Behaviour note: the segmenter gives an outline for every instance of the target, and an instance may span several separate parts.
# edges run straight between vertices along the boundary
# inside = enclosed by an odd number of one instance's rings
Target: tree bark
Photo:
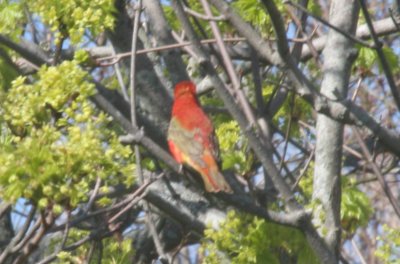
[[[9,203],[2,201],[0,201],[0,255],[8,245],[14,236],[14,231],[12,226],[11,217],[11,208],[12,208]],[[13,261],[10,259],[5,261],[6,264],[10,263]]]
[[[168,126],[170,111],[172,104],[172,100],[171,93],[167,92],[165,80],[156,72],[155,67],[149,56],[144,54],[137,57],[137,71],[136,75],[137,83],[137,115],[141,114],[147,117],[151,121],[157,125],[159,130],[165,135]],[[109,32],[108,35],[117,52],[127,52],[131,50],[132,30],[132,19],[130,18],[125,5],[125,1],[119,0],[114,4],[118,13],[115,28],[113,32]],[[137,43],[138,49],[144,49],[144,44],[139,38]],[[123,60],[125,67],[129,68],[129,60]],[[144,124],[138,124],[140,128]],[[149,133],[158,133],[153,131]],[[166,144],[161,145],[166,146]]]
[[[316,208],[315,221],[320,227],[319,231],[338,262],[339,258],[339,249],[341,233],[340,218],[341,190],[341,183],[340,178],[341,174],[343,131],[343,124],[323,114],[318,114],[316,127],[317,135],[315,157],[314,186],[313,198],[321,204]],[[334,30],[330,29],[327,39],[326,45],[323,51],[323,56],[324,60],[323,67],[323,80],[321,86],[321,93],[331,99],[336,100],[341,100],[346,98],[351,67],[354,57],[353,42],[341,34]],[[332,2],[330,9],[329,22],[334,25],[351,34],[355,33],[358,18],[359,6],[356,0],[351,1],[345,0],[337,0]]]
[[[143,2],[144,8],[149,20],[149,25],[154,38],[156,39],[157,45],[161,46],[162,45],[174,44],[176,42],[172,36],[170,27],[163,12],[160,1],[156,0],[148,0]],[[184,80],[189,80],[189,77],[186,71],[186,67],[183,62],[178,49],[173,49],[162,52],[162,56],[167,68],[169,69],[169,75],[171,80],[174,86],[178,82]]]

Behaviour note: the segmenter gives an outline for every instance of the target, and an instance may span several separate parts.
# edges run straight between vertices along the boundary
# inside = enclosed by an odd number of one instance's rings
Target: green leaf
[[[22,23],[24,22],[23,18],[24,18],[22,7],[20,3],[14,1],[2,0],[0,3],[0,33],[3,34],[8,35],[13,38],[16,38],[21,35],[22,29]]]
[[[12,82],[12,86],[7,94],[0,110],[5,114],[1,117],[7,127],[1,130],[3,138],[0,142],[0,188],[3,200],[14,201],[23,197],[43,208],[49,205],[55,206],[55,211],[59,211],[62,206],[74,207],[88,199],[87,195],[91,186],[99,177],[102,181],[103,187],[123,183],[129,186],[134,182],[134,164],[129,146],[123,146],[119,143],[117,134],[108,128],[109,120],[105,115],[97,112],[94,105],[89,101],[89,97],[95,93],[93,85],[87,81],[87,73],[80,69],[76,61],[67,61],[55,67],[49,67],[43,66],[29,84],[25,83],[25,78],[18,78]]]
[[[392,228],[386,225],[383,225],[383,231],[381,235],[377,238],[378,244],[377,242],[378,248],[375,253],[378,258],[382,260],[382,263],[387,263],[400,264],[400,254],[398,249],[400,248],[400,230],[396,227],[397,228]]]
[[[221,224],[218,230],[214,230],[210,228],[205,231],[205,238],[202,243],[202,250],[208,253],[203,263],[220,263],[224,261],[228,263],[248,264],[255,263],[280,263],[280,254],[284,254],[293,259],[297,259],[297,263],[319,263],[311,248],[309,246],[304,236],[299,230],[267,222],[259,218],[230,211],[225,222]]]
[[[342,188],[341,211],[341,219],[343,230],[348,234],[353,234],[357,228],[367,225],[370,218],[373,212],[372,206],[370,200],[366,194],[358,189],[352,182],[348,177],[342,177]]]
[[[400,70],[399,62],[400,64],[400,62],[398,57],[391,48],[385,46],[384,48],[383,46],[383,51],[384,55],[388,62],[390,68],[393,73],[398,73]],[[381,64],[379,64],[379,67],[381,74],[383,70]]]
[[[376,61],[377,59],[377,55],[375,51],[373,49],[366,47],[358,45],[355,46],[358,47],[359,52],[358,57],[355,63],[355,67],[356,67],[364,69],[371,69],[373,65]]]
[[[98,0],[94,1],[86,0],[27,0],[26,2],[31,10],[39,14],[44,22],[49,25],[51,29],[55,34],[57,42],[64,38],[69,37],[73,44],[79,43],[82,39],[84,33],[88,30],[95,36],[107,29],[112,29],[114,25],[114,20],[115,18],[113,14],[115,10],[114,5],[114,0]]]

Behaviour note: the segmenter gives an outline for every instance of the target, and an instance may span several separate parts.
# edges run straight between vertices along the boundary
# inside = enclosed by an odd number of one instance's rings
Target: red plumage
[[[220,172],[217,161],[218,159],[218,146],[215,135],[213,126],[210,120],[200,106],[196,97],[196,86],[190,81],[182,81],[176,85],[174,93],[175,98],[172,110],[172,115],[168,131],[168,142],[170,150],[173,156],[179,163],[188,165],[198,172],[202,176],[207,192],[217,192],[221,191],[228,192],[232,192],[231,188]]]

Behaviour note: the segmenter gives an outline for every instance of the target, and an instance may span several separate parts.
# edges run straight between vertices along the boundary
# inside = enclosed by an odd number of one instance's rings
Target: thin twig
[[[162,177],[163,177],[163,173],[158,176],[142,185],[136,189],[133,193],[129,195],[123,200],[109,207],[100,209],[92,212],[85,213],[79,216],[74,219],[69,223],[70,227],[73,227],[85,220],[89,218],[94,217],[98,215],[107,213],[115,211],[129,203],[133,200],[142,195],[147,188],[153,183]],[[65,223],[52,228],[50,232],[54,232],[65,229]],[[111,220],[108,221],[111,222]]]
[[[185,43],[184,40],[184,36],[179,36],[179,34],[174,31],[172,31],[172,35],[176,42],[177,40],[178,44],[182,44]],[[183,46],[182,49],[187,53],[191,56],[190,57],[196,58],[197,55],[195,53],[191,48],[190,46]]]
[[[206,15],[199,13],[185,6],[184,7],[184,11],[189,14],[195,17],[205,20],[208,20],[219,21],[227,19],[222,15],[221,15],[217,17]]]
[[[321,23],[333,29],[339,33],[359,44],[366,47],[371,48],[375,48],[374,46],[360,39],[355,36],[350,34],[339,28],[333,25],[321,18],[308,11],[307,9],[300,5],[294,2],[287,0],[286,0],[282,3],[287,4],[293,6],[310,16],[312,17]]]
[[[60,251],[65,247],[68,237],[70,228],[69,223],[69,222],[71,215],[71,211],[69,210],[68,209],[67,214],[66,224],[65,227],[63,237],[60,244]]]
[[[70,228],[69,222],[71,213],[70,210],[68,210],[67,215],[67,219],[65,225],[65,227],[62,239],[60,244],[57,250],[54,251],[52,255],[57,256],[60,252],[64,250],[68,237],[69,232]],[[40,264],[49,263],[47,262],[46,261],[47,257],[46,259],[41,261],[39,264]]]
[[[139,0],[137,4],[135,12],[132,39],[131,61],[130,84],[130,91],[131,119],[132,127],[137,130],[138,126],[136,116],[136,94],[135,90],[136,86],[136,54],[139,24],[142,6],[142,0]],[[146,212],[147,225],[152,236],[155,247],[159,256],[164,257],[165,253],[161,244],[152,216],[148,202],[144,201],[144,208]],[[141,157],[139,149],[139,146],[135,143],[134,148],[136,164],[136,170],[140,183],[143,184],[144,183],[144,179],[141,166]],[[136,199],[131,201],[125,209],[127,210],[136,203]],[[118,215],[112,219],[116,219],[120,215],[116,214]]]
[[[95,186],[92,193],[86,206],[85,211],[86,213],[91,210],[91,208],[95,200],[96,196],[97,195],[101,185],[101,178],[98,176],[96,180]]]
[[[31,30],[31,35],[34,43],[37,44],[39,43],[37,35],[37,31],[35,25],[35,23],[32,18],[32,13],[29,11],[28,6],[25,2],[23,5],[23,10],[24,8],[25,15],[29,24],[29,26]]]
[[[86,256],[85,255],[85,259],[86,263],[92,263],[92,261],[91,261],[94,255],[95,250],[96,246],[96,244],[99,242],[95,241],[92,241],[88,252]]]
[[[394,14],[393,13],[393,12],[397,12],[392,10],[394,9],[390,8],[389,10],[390,16],[398,32],[399,30],[400,32],[400,26],[397,20],[396,19]]]
[[[137,4],[135,13],[132,38],[131,56],[131,60],[130,83],[130,98],[131,112],[130,110],[131,118],[131,122],[134,129],[138,129],[136,114],[136,95],[135,91],[136,85],[136,77],[135,79],[136,71],[136,56],[137,42],[139,25],[142,5],[142,1],[140,0],[139,0]],[[143,179],[139,179],[142,181],[141,184],[143,183]]]
[[[312,42],[313,37],[315,36],[317,31],[319,27],[319,25],[315,26],[313,30],[310,35],[306,34],[302,21],[300,21],[294,13],[292,9],[293,8],[288,7],[287,9],[290,16],[297,26],[300,34],[304,35],[306,36],[301,39],[298,40],[301,42],[305,42],[309,48],[312,55],[314,59],[317,64],[319,63],[318,58],[319,55],[317,50],[314,46]],[[294,42],[297,39],[293,39]],[[301,55],[301,52],[298,54]]]
[[[129,204],[122,209],[118,211],[118,213],[108,220],[108,223],[111,223],[117,219],[134,205],[142,199],[147,194],[144,192],[147,188],[147,187],[157,180],[161,179],[164,175],[164,173],[162,173],[154,179],[147,180],[147,181],[131,195],[121,203],[118,203],[118,207],[119,207],[127,203]]]
[[[15,252],[15,248],[18,242],[19,243],[25,237],[27,232],[35,215],[36,211],[36,207],[34,206],[33,206],[30,211],[28,216],[25,221],[24,225],[18,233],[11,241],[8,246],[4,249],[0,256],[0,263],[4,263],[5,261],[11,253]],[[37,229],[40,225],[40,221],[35,222],[37,223],[30,229]]]
[[[286,173],[283,178],[289,178],[292,183],[293,181],[294,183],[295,179],[290,169],[289,169],[287,165],[290,162],[285,162],[283,163],[282,164],[282,168],[285,172]],[[272,148],[272,153],[273,151],[274,156],[276,156],[277,160],[281,161],[283,158],[282,156],[277,149],[278,148],[274,148],[276,147]],[[281,144],[284,140],[283,139],[281,143],[280,141],[277,145]],[[279,169],[278,166],[277,169]]]
[[[359,159],[362,159],[362,154],[357,151],[349,146],[345,144],[342,145],[343,149],[348,152],[352,155]],[[299,121],[299,125],[305,127],[310,130],[311,133],[315,134],[315,128],[308,124],[300,120]]]
[[[370,165],[380,184],[387,197],[393,208],[398,217],[400,218],[400,207],[398,203],[397,199],[393,194],[385,179],[380,170],[374,161],[372,156],[361,136],[357,128],[353,128],[353,132],[359,144],[364,156],[366,161]]]
[[[122,209],[117,212],[113,217],[108,220],[109,225],[110,224],[116,220],[121,216],[127,212],[129,210],[136,204],[141,200],[142,200],[145,195],[145,193],[143,193],[139,196],[137,196],[132,199],[131,200],[127,206],[126,206]]]
[[[305,174],[310,164],[314,157],[315,149],[315,147],[311,152],[308,158],[304,167],[300,173],[300,174],[297,178],[295,182],[292,186],[291,188],[293,192],[296,189],[300,181]]]
[[[359,0],[363,14],[367,24],[370,31],[370,33],[375,44],[375,49],[377,53],[382,69],[385,74],[388,84],[390,88],[396,104],[398,109],[400,110],[400,93],[395,83],[391,69],[388,60],[387,60],[382,47],[383,46],[378,37],[373,26],[366,4],[364,0]]]
[[[213,34],[217,42],[217,45],[220,51],[222,58],[224,64],[230,79],[233,85],[233,89],[237,95],[241,106],[245,114],[247,119],[251,126],[256,126],[257,124],[256,119],[248,101],[247,101],[245,96],[243,92],[240,88],[240,82],[237,73],[236,73],[231,59],[224,44],[224,42],[217,24],[215,21],[209,21]],[[206,0],[201,0],[205,12],[208,16],[212,16],[212,14],[210,6]]]
[[[296,95],[293,92],[290,104],[291,106],[290,112],[289,121],[285,135],[285,137],[284,142],[285,142],[284,146],[283,153],[279,167],[278,172],[279,170],[279,174],[281,173],[285,160],[286,154],[287,152],[289,139],[292,125],[294,108],[295,98]]]
[[[351,98],[351,101],[355,101],[356,98],[361,87],[361,84],[363,80],[363,77],[360,77],[357,82],[355,90]]]
[[[15,244],[14,245],[20,242],[26,234],[28,232],[29,228],[34,229],[34,227],[31,227],[32,222],[36,213],[36,207],[34,206],[33,205],[27,217],[26,218],[24,225],[21,229],[17,236],[15,237],[11,243],[11,244]],[[1,264],[1,260],[0,262]]]
[[[310,153],[310,151],[303,146],[292,138],[289,138],[289,141],[291,145],[295,147],[303,153],[307,155],[311,154]],[[278,133],[282,138],[286,134],[277,127],[273,124],[270,125],[270,126],[273,133]]]
[[[76,249],[85,243],[91,240],[99,239],[110,236],[114,233],[112,231],[104,232],[104,230],[100,230],[98,231],[90,234],[78,241],[64,248],[64,251],[72,251]],[[38,264],[45,264],[50,263],[57,258],[58,252],[54,252],[39,262]]]
[[[188,41],[174,44],[165,45],[157,47],[144,49],[140,50],[137,50],[135,54],[138,55],[153,52],[163,51],[171,49],[179,48],[187,46],[195,45],[193,42]],[[109,56],[96,59],[97,63],[108,60],[113,60],[112,62],[108,63],[103,63],[98,66],[108,66],[112,65],[116,63],[123,58],[132,56],[132,52],[126,52],[124,53],[120,53],[116,55]],[[233,42],[244,41],[247,39],[240,37],[235,37],[231,38],[224,38],[223,41],[226,42]],[[205,40],[201,40],[200,42],[201,44],[205,44],[216,43],[216,39],[207,39]]]
[[[354,242],[354,238],[352,238],[351,241],[351,243],[362,264],[367,264],[366,260],[365,259],[359,249],[355,241]]]
[[[43,211],[42,210],[40,220],[39,222],[41,227],[34,234],[31,238],[27,239],[25,243],[24,242],[24,247],[22,251],[22,254],[17,257],[13,262],[13,264],[19,264],[26,263],[27,259],[34,250],[36,248],[37,248],[40,242],[47,232],[55,220],[54,214],[52,210],[48,210],[47,214]]]
[[[123,96],[126,101],[129,102],[129,97],[126,86],[124,82],[123,77],[121,71],[120,65],[118,62],[114,64],[114,71],[115,71],[118,82]],[[110,45],[112,52],[113,56],[117,55],[116,54],[115,49],[112,43]]]

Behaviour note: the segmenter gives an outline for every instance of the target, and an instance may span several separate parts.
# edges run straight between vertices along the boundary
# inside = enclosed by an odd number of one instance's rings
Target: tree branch
[[[313,199],[320,201],[322,207],[315,209],[315,217],[317,225],[321,225],[326,232],[319,230],[330,249],[335,259],[334,261],[338,263],[340,254],[341,228],[340,210],[341,200],[341,180],[343,133],[344,128],[343,124],[323,114],[317,114],[315,161],[313,187]],[[341,33],[334,28],[331,28],[328,34],[327,41],[323,53],[323,79],[321,85],[321,94],[334,100],[342,100],[347,97],[349,80],[352,63],[355,58],[353,55],[354,42],[348,35],[354,34],[357,24],[359,7],[356,1],[340,0],[331,1],[329,23],[337,28],[341,28]]]
[[[160,3],[160,1],[152,0],[145,0],[144,3],[145,11],[149,19],[149,24],[151,28],[152,33],[157,42],[158,46],[164,46],[174,44],[174,39],[171,33],[171,29],[166,19]],[[173,85],[180,81],[189,79],[186,68],[180,55],[177,49],[168,50],[170,49],[160,50],[162,56],[169,71],[169,75]],[[136,53],[139,54],[140,50]]]
[[[367,162],[371,167],[378,180],[378,181],[387,197],[398,218],[400,218],[400,206],[397,199],[392,192],[380,170],[376,164],[375,163],[373,157],[368,149],[368,148],[362,138],[357,128],[353,128],[353,131],[358,142],[360,144],[361,150],[365,159]]]
[[[345,31],[341,28],[334,25],[317,16],[314,15],[305,8],[302,6],[296,3],[289,0],[285,0],[284,3],[295,7],[312,17],[326,26],[332,29],[341,34],[347,38],[363,46],[370,48],[374,48],[375,47],[366,42],[361,39],[359,39],[355,36]]]
[[[399,111],[400,109],[400,93],[399,89],[395,83],[391,69],[388,60],[387,60],[382,48],[382,44],[379,39],[375,31],[373,24],[369,15],[368,10],[366,4],[364,0],[359,0],[363,14],[370,32],[370,33],[375,44],[375,49],[377,53],[378,57],[379,60],[391,91],[398,109]]]

